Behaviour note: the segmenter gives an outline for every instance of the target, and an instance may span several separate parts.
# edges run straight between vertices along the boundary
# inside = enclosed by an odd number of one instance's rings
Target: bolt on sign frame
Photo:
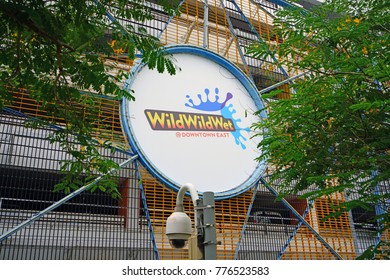
[[[172,250],[164,233],[165,221],[174,208],[176,193],[151,175],[148,170],[135,163],[119,171],[117,178],[122,198],[115,201],[103,193],[82,193],[55,210],[4,240],[0,249],[0,259],[187,259],[187,250]],[[375,226],[369,223],[370,213],[357,212],[324,221],[321,219],[331,213],[330,203],[338,203],[347,199],[340,193],[328,199],[318,199],[312,203],[291,196],[286,198],[287,202],[299,213],[315,232],[304,225],[303,221],[295,217],[288,207],[275,200],[275,194],[261,184],[256,184],[246,191],[236,196],[217,201],[216,206],[217,250],[217,259],[334,259],[339,255],[345,259],[352,259],[358,256],[368,247],[375,244],[382,238],[388,238],[388,232],[378,237],[372,235]],[[257,40],[267,44],[277,45],[279,41],[272,33],[274,11],[290,5],[284,1],[248,0],[208,0],[207,35],[206,45],[204,41],[205,16],[204,1],[185,0],[180,3],[181,15],[170,17],[165,14],[160,6],[152,2],[145,2],[152,10],[154,20],[142,23],[113,18],[122,27],[131,24],[136,28],[145,28],[149,34],[157,36],[164,45],[185,44],[195,46],[207,45],[208,49],[227,59],[241,69],[256,86],[259,91],[300,72],[299,69],[282,70],[274,68],[271,57],[262,61],[252,59],[245,54],[245,47]],[[23,89],[12,91],[14,99],[8,110],[2,112],[0,118],[1,135],[0,158],[0,229],[1,235],[19,225],[33,214],[62,199],[61,194],[51,192],[52,186],[59,180],[58,167],[59,161],[66,156],[60,147],[49,143],[46,138],[56,128],[50,127],[35,130],[24,125],[29,118],[46,119],[61,125],[62,120],[49,117]],[[103,151],[109,157],[120,163],[130,156],[122,151],[130,148],[123,134],[118,101],[103,96],[98,103],[99,120],[95,128],[96,140],[109,140],[118,148],[115,152]],[[125,54],[118,51],[117,56],[107,59],[107,63],[114,62],[120,67],[131,72],[134,62],[127,59]],[[185,208],[192,216],[194,211],[190,199],[186,199]],[[382,182],[380,190],[390,192],[390,182]],[[287,98],[290,94],[287,85],[281,85],[285,92],[279,98]],[[323,242],[316,238],[316,233],[322,237]],[[85,114],[89,113],[85,107]]]

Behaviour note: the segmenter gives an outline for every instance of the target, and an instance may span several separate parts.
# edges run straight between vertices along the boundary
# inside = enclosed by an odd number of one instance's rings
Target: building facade
[[[0,248],[0,259],[184,259],[188,258],[188,249],[177,250],[171,247],[165,233],[165,221],[175,208],[176,192],[164,184],[136,160],[120,170],[115,176],[121,195],[121,199],[114,199],[109,195],[99,191],[82,193],[2,241]],[[358,209],[335,218],[322,220],[332,212],[330,205],[349,199],[342,194],[314,201],[307,201],[294,196],[287,197],[284,201],[276,201],[274,191],[277,187],[266,184],[268,168],[260,180],[239,194],[216,201],[217,259],[259,260],[290,259],[356,259],[366,248],[389,236],[376,234],[376,225],[369,221],[375,214]],[[181,15],[169,17],[160,6],[150,0],[154,19],[144,23],[128,22],[118,18],[123,26],[130,24],[135,28],[144,28],[164,45],[186,45],[203,47],[236,65],[252,81],[259,91],[300,72],[298,70],[287,71],[275,68],[272,61],[254,59],[245,54],[245,49],[250,43],[260,40],[276,45],[279,40],[272,35],[274,14],[277,9],[285,8],[288,3],[281,1],[254,0],[232,1],[209,0],[206,18],[204,1],[185,0],[180,3]],[[61,180],[60,161],[70,158],[60,146],[48,140],[48,136],[56,131],[57,127],[46,127],[34,128],[28,125],[32,118],[48,118],[22,89],[13,93],[13,103],[2,111],[0,117],[0,233],[5,233],[64,197],[63,193],[53,192],[53,186]],[[106,98],[100,98],[99,121],[96,130],[97,139],[109,140],[122,149],[102,149],[102,154],[120,164],[131,156],[132,152],[122,128],[120,102]],[[130,72],[135,62],[126,60],[124,54],[118,52],[117,62]],[[193,217],[194,211],[190,198],[185,198],[185,209]],[[383,182],[382,189],[389,192],[390,182]],[[287,97],[289,93],[285,86],[281,86],[285,91],[279,98]],[[314,1],[304,1],[307,6]]]

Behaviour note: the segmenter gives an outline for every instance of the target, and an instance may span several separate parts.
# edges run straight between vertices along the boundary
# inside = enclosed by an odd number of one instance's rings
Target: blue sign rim
[[[218,54],[206,49],[194,46],[184,45],[173,45],[175,46],[170,46],[165,49],[168,54],[178,54],[180,53],[196,55],[205,58],[209,59],[214,62],[223,67],[227,70],[242,84],[249,94],[254,102],[259,111],[265,107],[259,96],[257,88],[244,72],[231,62]],[[179,190],[181,185],[175,182],[160,172],[158,168],[151,163],[143,152],[132,132],[131,126],[127,119],[127,110],[126,110],[128,102],[134,102],[123,98],[120,105],[122,127],[131,148],[134,153],[138,155],[139,160],[144,167],[155,177],[169,188],[175,191]],[[216,201],[235,197],[245,192],[257,183],[265,171],[266,167],[266,161],[260,161],[252,175],[250,175],[248,179],[240,185],[229,190],[214,193]],[[147,64],[141,63],[133,68],[125,84],[124,90],[130,90],[137,74]],[[263,109],[260,116],[265,119],[266,114]],[[198,195],[202,195],[201,191]]]

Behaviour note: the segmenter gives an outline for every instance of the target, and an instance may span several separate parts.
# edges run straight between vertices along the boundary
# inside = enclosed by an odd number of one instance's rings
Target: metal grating
[[[95,108],[97,111],[98,117],[98,121],[95,126],[95,132],[94,134],[97,139],[102,139],[107,140],[113,143],[125,143],[122,131],[119,113],[119,101],[108,98],[102,97],[101,98],[97,97],[97,101],[95,104]],[[10,92],[13,98],[8,107],[20,112],[31,117],[52,122],[60,126],[64,124],[64,119],[55,118],[46,112],[42,107],[40,103],[33,99],[27,91],[22,89],[17,90],[11,90]],[[79,117],[84,117],[92,112],[92,110],[88,110],[77,104],[74,105],[77,106],[82,110],[84,115]]]
[[[144,188],[151,221],[153,226],[153,231],[155,235],[156,243],[161,259],[188,259],[188,249],[180,250],[174,249],[170,246],[169,241],[165,234],[165,224],[166,220],[173,211],[176,200],[176,192],[167,188],[150,175],[145,169],[141,168],[142,183]],[[215,206],[215,216],[217,235],[217,241],[221,243],[217,247],[217,259],[233,259],[243,226],[247,216],[247,212],[252,200],[253,190],[250,190],[245,193],[237,197],[228,199],[221,201],[216,201]],[[185,197],[184,202],[184,206],[186,213],[190,216],[192,221],[194,221],[194,210],[192,202],[189,197]]]
[[[343,197],[341,194],[337,194],[333,199],[328,199],[322,198],[315,201],[306,218],[306,219],[317,231],[335,251],[341,255],[343,259],[352,259],[356,258],[353,236],[352,235],[352,222],[347,213],[343,214],[339,217],[334,217],[324,220],[322,220],[334,211],[331,208],[331,204],[338,204],[343,201]],[[334,259],[334,257],[328,249],[320,242],[316,239],[312,232],[303,226],[302,226],[292,240],[283,256],[283,259]]]
[[[0,247],[0,259],[155,259],[155,252],[149,228],[142,222],[142,213],[147,210],[142,208],[140,191],[138,187],[134,166],[121,169],[116,178],[122,197],[118,200],[112,198],[108,195],[97,191],[93,193],[88,192],[81,194],[29,226],[23,229],[4,241]],[[67,156],[57,145],[49,143],[46,136],[54,131],[50,128],[40,129],[34,129],[24,126],[26,119],[15,115],[2,113],[0,117],[0,232],[5,232],[62,198],[65,194],[52,192],[53,187],[60,179],[62,175],[59,171],[59,161]],[[103,150],[104,155],[119,163],[124,161],[128,156],[122,153]]]

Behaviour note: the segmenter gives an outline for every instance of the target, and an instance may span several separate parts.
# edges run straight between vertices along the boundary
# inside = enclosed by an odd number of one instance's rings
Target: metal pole
[[[195,221],[196,233],[196,237],[193,244],[194,244],[194,250],[195,254],[193,259],[199,260],[203,260],[205,259],[204,252],[204,245],[203,247],[204,239],[203,216],[204,215],[203,211],[204,207],[203,203],[203,199],[198,199],[196,205],[195,210],[194,208],[196,223]]]
[[[35,214],[30,218],[12,229],[3,234],[0,238],[0,242],[1,242],[13,234],[34,222],[36,220],[37,220],[49,212],[55,209],[74,197],[87,190],[94,185],[103,179],[107,175],[113,173],[119,169],[114,168],[113,168],[106,174],[100,176],[94,180],[90,183],[82,187],[63,198],[45,209]],[[139,156],[136,155],[132,157],[123,162],[119,165],[119,168],[121,168],[125,166],[134,160]]]
[[[273,85],[259,91],[258,92],[259,96],[260,95],[264,93],[268,92],[280,86],[298,78],[304,75],[309,73],[309,71],[308,71],[301,73],[292,77],[286,79]]]
[[[204,239],[204,244],[203,242],[204,250],[204,260],[216,260],[216,240],[215,217],[215,201],[213,192],[203,192],[203,217]]]
[[[176,206],[181,205],[182,208],[183,203],[183,199],[186,192],[188,191],[190,194],[191,199],[193,203],[194,207],[196,207],[197,200],[199,199],[199,196],[196,189],[195,189],[194,185],[190,183],[185,183],[187,184],[182,185],[178,192],[176,199]],[[181,211],[183,211],[182,209]]]
[[[382,216],[376,220],[377,228],[376,238],[374,246],[374,248],[378,249],[378,246],[382,240],[382,238],[387,241],[386,239],[386,235],[382,235],[383,230],[384,226],[384,220],[383,216],[382,215],[386,213],[389,206],[386,202],[386,201],[382,202],[378,202],[374,205],[375,213],[376,216]],[[375,196],[377,196],[381,195],[380,189],[380,185],[378,184],[377,184],[373,192]],[[377,175],[377,171],[373,171],[372,173],[372,177],[373,179]],[[383,248],[380,248],[382,252],[383,254]],[[376,252],[374,252],[374,257],[376,254]]]
[[[185,193],[189,191],[190,195],[194,208],[194,218],[195,222],[196,236],[194,241],[192,241],[193,246],[195,247],[192,252],[189,252],[189,257],[195,257],[195,258],[199,257],[197,252],[196,254],[195,252],[198,247],[198,239],[200,239],[202,233],[201,229],[202,209],[203,208],[199,206],[202,204],[202,200],[200,199],[197,191],[193,184],[189,183],[185,183],[187,184],[182,185],[179,190],[177,194],[176,199],[175,211],[184,212],[183,201]],[[191,254],[193,253],[194,255]]]
[[[176,198],[176,202],[175,211],[177,211],[184,212],[183,201],[185,193],[188,191],[190,194],[191,199],[193,203],[194,209],[195,228],[198,229],[199,227],[198,212],[197,214],[196,208],[198,203],[199,197],[198,193],[196,189],[193,184],[189,183],[185,183],[187,184],[182,185],[179,190]]]
[[[282,260],[282,258],[288,247],[300,228],[302,224],[302,221],[299,221],[299,222],[296,226],[293,232],[290,236],[289,238],[283,247],[277,258],[277,260]],[[303,220],[309,212],[312,204],[313,204],[313,201],[310,201],[302,216]]]
[[[209,13],[208,8],[209,10],[208,4],[208,0],[204,0],[204,31],[203,46],[204,48],[208,48],[208,19]]]

